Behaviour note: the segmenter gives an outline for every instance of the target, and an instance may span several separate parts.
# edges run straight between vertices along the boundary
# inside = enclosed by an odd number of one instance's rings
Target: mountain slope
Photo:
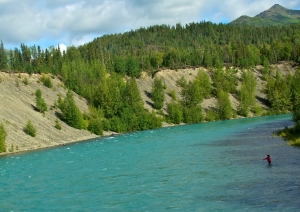
[[[269,10],[264,11],[252,18],[248,16],[242,16],[233,21],[228,24],[231,25],[242,25],[261,26],[266,26],[292,24],[298,23],[300,20],[300,10],[294,10],[288,9],[283,7],[278,4],[274,4]]]
[[[34,74],[30,75],[23,73],[19,75],[10,73],[0,72],[0,123],[4,124],[4,127],[7,133],[6,144],[8,150],[14,148],[14,152],[25,151],[47,147],[55,146],[82,140],[98,137],[85,130],[77,130],[60,121],[62,128],[60,131],[54,127],[59,111],[54,107],[54,103],[58,98],[58,94],[62,94],[63,98],[66,94],[66,89],[63,88],[63,83],[56,78],[52,79],[53,87],[52,89],[45,87],[39,80],[42,75]],[[36,103],[35,91],[39,88],[42,92],[42,95],[48,107],[48,111],[44,115],[33,109]],[[37,131],[36,137],[32,137],[24,133],[23,129],[29,119],[35,127]],[[88,106],[86,101],[74,93],[74,100],[81,111],[88,111]],[[26,77],[29,83],[26,85],[22,82]]]
[[[29,75],[25,73],[19,74],[0,72],[0,123],[2,123],[7,133],[6,141],[7,153],[12,152],[27,151],[36,149],[56,146],[97,137],[99,137],[85,130],[81,130],[75,129],[60,121],[62,128],[61,130],[54,128],[57,115],[60,111],[54,107],[54,103],[58,98],[58,94],[65,96],[67,91],[64,87],[63,83],[57,78],[52,79],[53,88],[46,88],[40,81],[41,75],[37,74]],[[177,85],[177,81],[183,77],[188,81],[193,81],[198,72],[199,68],[194,69],[188,69],[170,70],[172,69],[161,70],[155,73],[156,76],[162,79],[166,86],[166,91],[164,106],[162,111],[166,114],[167,107],[167,103],[171,101],[171,97],[167,93],[172,90],[175,91],[177,98],[181,99],[181,88]],[[152,89],[152,84],[154,80],[153,76],[143,72],[143,76],[136,80],[146,110],[153,111],[153,102],[149,95]],[[261,80],[261,66],[258,67],[252,70],[256,77],[257,81],[256,93],[257,101],[266,111],[269,107],[264,104],[265,95],[263,91],[266,82]],[[42,95],[48,107],[48,111],[44,115],[36,111],[33,107],[36,105],[34,92],[38,89],[42,90]],[[289,64],[278,64],[270,67],[271,69],[280,71],[281,75],[285,75],[289,73],[293,74],[296,70]],[[37,137],[31,137],[22,131],[29,119],[37,129]],[[88,112],[88,105],[86,100],[74,93],[74,100],[82,112]],[[201,105],[205,111],[216,107],[217,99],[213,97],[203,101]],[[234,110],[237,110],[239,103],[236,95],[229,94],[230,101]],[[237,75],[240,81],[242,71],[240,69]],[[211,75],[213,70],[202,69]],[[22,82],[26,77],[29,83],[26,85]],[[113,132],[104,132],[104,135],[109,135]],[[9,151],[13,145],[15,150]],[[163,123],[164,127],[168,124]]]

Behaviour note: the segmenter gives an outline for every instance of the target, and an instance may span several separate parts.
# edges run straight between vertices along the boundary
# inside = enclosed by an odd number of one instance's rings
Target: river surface
[[[96,139],[65,146],[0,157],[0,211],[39,211],[193,211],[299,211],[300,205],[300,149],[289,146],[280,138],[271,136],[273,131],[292,125],[291,115],[274,116],[206,123],[165,128]],[[268,166],[266,161],[262,160],[267,154],[271,155],[273,165]]]

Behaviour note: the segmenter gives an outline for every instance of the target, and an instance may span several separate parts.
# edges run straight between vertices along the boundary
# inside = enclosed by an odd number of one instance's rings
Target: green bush
[[[206,115],[205,120],[209,122],[214,121],[218,119],[218,116],[216,112],[212,110],[208,110],[206,113]]]
[[[154,104],[153,105],[154,108],[157,109],[161,109],[163,106],[164,101],[165,97],[165,94],[162,79],[155,77],[152,85],[152,89],[151,96]]]
[[[24,84],[27,85],[29,84],[28,79],[29,78],[24,78],[23,81]]]
[[[9,147],[9,152],[14,152],[14,144],[12,142],[10,149]]]
[[[252,109],[254,114],[258,116],[260,116],[263,112],[263,110],[260,104],[256,103]]]
[[[126,132],[126,124],[124,124],[120,118],[115,116],[114,117],[110,119],[110,123],[111,131],[117,132],[118,133],[122,132]]]
[[[187,83],[186,79],[182,76],[179,80],[176,81],[176,85],[180,87],[184,87],[188,84]]]
[[[110,123],[107,119],[103,119],[101,125],[102,123],[102,127],[104,131],[109,131],[111,127],[110,124]]]
[[[91,119],[89,122],[88,126],[88,130],[93,133],[97,135],[103,135],[103,132],[102,123],[100,119]]]
[[[53,87],[52,81],[50,77],[45,75],[43,75],[40,80],[41,80],[46,87],[51,88]]]
[[[37,89],[35,93],[36,97],[36,107],[39,111],[39,112],[43,113],[48,110],[47,106],[44,99],[42,97],[42,93],[40,89]]]
[[[5,141],[7,134],[6,132],[3,124],[0,124],[0,152],[6,152],[6,143]]]
[[[64,100],[61,99],[61,96],[59,96],[58,102],[58,106],[60,109],[62,113],[62,120],[70,126],[73,127],[77,129],[86,129],[86,125],[84,121],[83,116],[80,110],[76,104],[73,96],[70,90],[69,90]]]
[[[175,124],[179,124],[182,123],[183,119],[183,114],[182,109],[180,104],[176,102],[170,102],[167,107],[168,116],[167,117],[167,121]]]
[[[26,125],[23,130],[25,133],[33,137],[37,136],[36,135],[36,129],[33,124],[32,124],[30,120],[28,120]]]
[[[169,90],[168,93],[169,95],[172,99],[173,100],[175,101],[177,99],[175,90]]]
[[[63,129],[62,128],[60,123],[58,119],[56,119],[55,124],[55,128],[59,130]]]
[[[183,116],[184,122],[188,124],[197,123],[201,122],[203,120],[202,107],[199,105],[200,106],[183,107]]]

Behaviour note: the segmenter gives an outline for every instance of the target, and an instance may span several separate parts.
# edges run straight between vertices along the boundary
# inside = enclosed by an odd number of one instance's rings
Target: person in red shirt
[[[271,159],[270,155],[266,155],[268,156],[262,160],[267,160],[269,166],[270,164],[271,166]]]

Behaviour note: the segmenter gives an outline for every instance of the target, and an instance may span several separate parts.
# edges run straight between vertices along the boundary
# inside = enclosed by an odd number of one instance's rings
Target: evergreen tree
[[[180,103],[173,101],[172,101],[168,103],[167,108],[168,115],[167,118],[168,121],[175,124],[179,124],[183,122],[183,114],[182,109]]]
[[[0,153],[2,152],[6,152],[6,142],[5,142],[7,134],[6,132],[3,124],[0,124]]]
[[[38,112],[45,113],[43,112],[47,111],[47,106],[44,99],[42,97],[42,91],[39,89],[37,89],[35,93],[36,97],[36,108],[40,111]]]
[[[36,131],[37,131],[35,127],[30,120],[28,120],[25,127],[24,127],[23,131],[27,134],[33,137],[37,136],[36,135]]]
[[[0,47],[0,70],[4,70],[8,68],[8,62],[6,53],[3,42],[1,40]]]
[[[182,108],[183,112],[183,122],[188,124],[197,123],[201,122],[203,119],[202,109],[201,105],[193,105],[195,106],[185,107]]]
[[[183,106],[186,107],[191,107],[196,106],[203,101],[203,96],[201,92],[200,88],[197,83],[197,81],[193,81],[195,82],[190,82],[184,87],[182,89],[181,93],[182,99],[181,101]]]
[[[290,111],[291,107],[291,91],[290,86],[291,88],[290,82],[292,81],[291,76],[288,75],[287,77],[282,77],[278,71],[276,74],[275,80],[271,75],[267,80],[266,92],[271,108],[271,113],[277,114],[284,113]]]
[[[228,93],[225,92],[221,90],[218,92],[217,99],[217,112],[219,119],[224,120],[226,120],[232,118],[232,108],[229,97]]]
[[[300,71],[298,70],[297,70],[294,76],[292,84],[292,98],[293,119],[296,124],[296,129],[299,134],[300,130]]]
[[[144,110],[143,104],[144,106],[144,104],[141,97],[136,81],[134,77],[131,77],[127,82],[126,86],[125,101],[132,109],[135,112],[139,112],[143,110]]]
[[[67,93],[67,94],[63,101],[59,100],[59,107],[61,110],[62,114],[61,116],[62,120],[72,127],[76,128],[77,129],[85,129],[85,123],[82,114],[79,109],[75,103],[73,95],[69,89]]]
[[[204,70],[200,70],[197,75],[194,82],[198,87],[200,94],[205,98],[210,98],[211,94],[211,85],[210,81],[209,76]]]
[[[155,77],[153,82],[152,87],[151,97],[154,103],[153,106],[156,109],[161,109],[163,106],[164,101],[165,97],[164,86],[161,79]]]
[[[243,116],[248,116],[251,108],[255,105],[255,98],[256,84],[256,80],[254,74],[250,71],[244,71],[242,75],[242,85],[240,90],[239,95],[240,104],[238,110],[239,114]]]
[[[93,99],[94,105],[96,108],[98,107],[102,109],[106,118],[111,118],[116,115],[119,110],[123,107],[124,103],[126,85],[123,81],[123,80],[119,75],[113,74],[109,77],[103,76],[95,91],[95,93]]]

